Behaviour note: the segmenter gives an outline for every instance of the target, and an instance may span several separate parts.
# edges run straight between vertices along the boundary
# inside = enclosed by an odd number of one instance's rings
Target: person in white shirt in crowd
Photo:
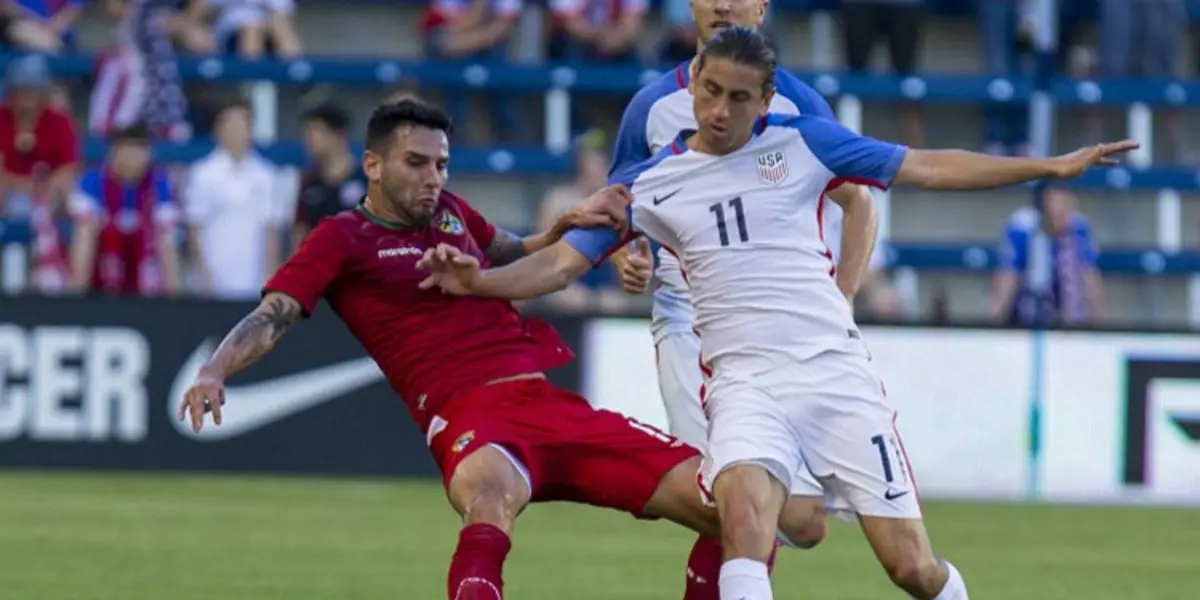
[[[183,196],[196,291],[203,296],[232,300],[257,299],[261,285],[281,262],[281,231],[288,219],[276,186],[277,168],[257,153],[251,143],[251,109],[245,101],[237,100],[226,104],[219,109],[214,127],[217,146],[211,153],[194,164],[188,174]]]

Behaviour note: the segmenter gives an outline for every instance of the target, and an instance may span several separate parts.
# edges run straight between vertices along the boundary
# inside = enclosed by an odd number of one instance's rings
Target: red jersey
[[[0,156],[3,160],[3,168],[6,173],[22,177],[29,177],[42,170],[46,176],[62,167],[70,165],[79,161],[80,148],[74,125],[70,117],[66,113],[50,107],[43,108],[33,127],[32,136],[21,139],[12,107],[0,104]]]
[[[411,228],[381,220],[359,207],[322,220],[305,238],[299,249],[264,286],[264,292],[277,291],[295,298],[309,315],[323,296],[378,365],[424,432],[432,415],[455,394],[501,378],[559,367],[573,358],[573,354],[549,324],[523,318],[510,302],[502,299],[448,296],[437,289],[420,290],[417,285],[429,274],[415,266],[425,250],[441,243],[451,245],[487,264],[483,252],[493,239],[495,228],[464,200],[442,191],[431,227]]]

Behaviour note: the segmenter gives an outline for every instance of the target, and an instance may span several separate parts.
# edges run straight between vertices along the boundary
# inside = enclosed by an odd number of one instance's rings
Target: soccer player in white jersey
[[[700,342],[694,330],[694,315],[685,275],[676,257],[664,246],[658,249],[655,273],[659,285],[654,289],[651,329],[655,345],[658,382],[671,433],[689,444],[704,448],[707,426],[701,398],[703,379],[700,364]],[[610,183],[637,164],[644,162],[673,141],[681,130],[696,128],[689,83],[695,59],[683,63],[639,90],[625,110],[614,147]],[[831,191],[833,215],[819,215],[815,218],[843,218],[843,245],[840,249],[836,283],[851,303],[867,270],[876,236],[877,220],[867,187],[849,183]],[[691,6],[700,47],[725,28],[736,26],[759,27],[768,4],[762,0],[692,0]],[[797,475],[796,498],[782,524],[786,541],[809,548],[820,541],[824,533],[822,489],[806,470]],[[775,74],[775,93],[770,101],[769,112],[789,115],[808,114],[835,119],[830,106],[820,94],[781,67]],[[623,250],[612,257],[621,268],[628,264]]]
[[[944,190],[981,190],[1043,179],[1076,177],[1095,164],[1112,164],[1111,156],[1138,147],[1133,141],[1098,145],[1049,159],[1003,158],[956,150],[918,151],[860,136],[825,118],[767,114],[774,88],[774,53],[757,32],[734,27],[719,34],[703,50],[692,85],[698,132],[684,132],[653,158],[622,173],[632,195],[630,233],[643,233],[677,252],[689,276],[703,358],[713,368],[706,408],[710,422],[701,488],[712,495],[721,518],[724,555],[719,584],[721,600],[761,600],[773,598],[765,562],[774,545],[773,533],[799,467],[806,466],[829,492],[845,497],[858,515],[862,529],[891,579],[917,600],[968,600],[964,581],[952,564],[935,557],[922,520],[915,483],[895,425],[895,415],[849,306],[830,277],[830,262],[817,233],[815,215],[823,191],[841,179]],[[572,231],[561,242],[507,266],[481,271],[478,262],[445,245],[427,253],[420,263],[433,272],[423,285],[452,293],[527,299],[560,290],[630,238],[609,230]]]

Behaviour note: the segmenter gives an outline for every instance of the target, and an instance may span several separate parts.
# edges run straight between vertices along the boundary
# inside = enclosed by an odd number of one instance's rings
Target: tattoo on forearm
[[[230,331],[217,350],[211,362],[220,365],[226,375],[231,375],[253,364],[273,348],[276,342],[298,321],[300,316],[298,307],[279,298],[275,298],[245,317]]]
[[[523,238],[511,232],[501,229],[496,229],[494,238],[485,251],[485,256],[492,265],[499,266],[510,264],[525,256],[525,251]]]

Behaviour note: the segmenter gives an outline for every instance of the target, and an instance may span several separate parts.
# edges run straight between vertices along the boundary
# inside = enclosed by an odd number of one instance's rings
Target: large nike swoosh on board
[[[176,375],[167,400],[169,421],[180,434],[198,441],[220,441],[250,432],[373,383],[384,377],[372,358],[363,358],[322,367],[247,385],[226,387],[226,403],[223,408],[223,424],[218,427],[209,422],[199,434],[193,433],[188,418],[181,422],[176,418],[180,402],[199,371],[211,355],[216,346],[216,339],[206,339],[192,353]]]

